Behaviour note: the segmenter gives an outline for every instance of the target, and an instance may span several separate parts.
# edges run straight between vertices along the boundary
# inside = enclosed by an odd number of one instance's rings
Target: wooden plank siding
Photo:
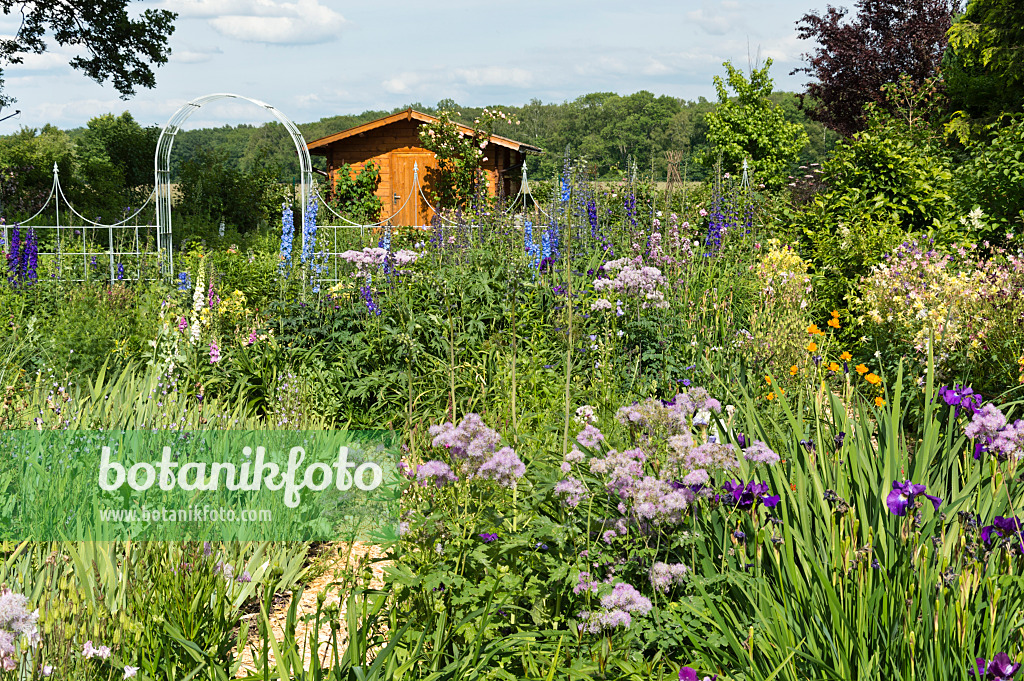
[[[418,133],[420,127],[435,118],[410,109],[307,144],[311,154],[326,156],[329,175],[333,184],[342,165],[349,164],[353,173],[360,173],[368,163],[375,163],[380,173],[380,181],[376,193],[382,204],[381,220],[392,218],[392,224],[406,226],[428,224],[434,215],[418,196],[406,203],[406,198],[413,181],[412,163],[417,163],[421,186],[428,197],[429,170],[438,167],[433,154],[422,146]],[[540,152],[538,148],[493,135],[484,151],[485,160],[482,165],[490,196],[500,192],[510,197],[519,188],[519,174],[524,150]]]

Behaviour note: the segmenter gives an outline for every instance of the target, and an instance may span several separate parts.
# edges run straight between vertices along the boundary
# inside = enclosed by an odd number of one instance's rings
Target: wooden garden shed
[[[333,185],[340,166],[348,163],[354,173],[360,172],[367,163],[373,162],[381,170],[377,194],[382,204],[381,220],[391,217],[393,225],[408,226],[429,225],[434,212],[416,192],[413,183],[413,167],[417,163],[421,187],[428,197],[432,169],[436,169],[437,163],[432,152],[423,147],[418,134],[421,125],[438,121],[436,117],[410,109],[307,143],[310,154],[326,157],[329,177]],[[500,191],[510,197],[518,193],[525,153],[541,153],[540,148],[496,135],[492,135],[484,152],[487,159],[482,165],[491,196]],[[460,130],[471,135],[472,129],[460,125]]]

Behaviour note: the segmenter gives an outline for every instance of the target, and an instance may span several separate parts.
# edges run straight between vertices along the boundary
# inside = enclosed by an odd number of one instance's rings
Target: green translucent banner
[[[6,492],[0,501],[0,540],[109,540],[278,541],[387,540],[395,535],[398,522],[399,485],[397,439],[391,431],[118,431],[0,431],[0,488]]]

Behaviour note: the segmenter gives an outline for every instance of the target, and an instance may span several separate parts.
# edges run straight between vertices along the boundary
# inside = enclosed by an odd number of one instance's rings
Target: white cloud
[[[337,39],[338,34],[347,23],[341,14],[315,0],[296,0],[292,2],[273,0],[167,0],[166,7],[177,12],[184,18],[205,18],[215,30],[225,36],[248,42],[293,45],[324,43]]]
[[[694,11],[688,12],[686,16],[687,21],[695,25],[707,33],[713,35],[724,35],[732,29],[736,29],[736,23],[734,17],[724,14],[712,14],[706,11],[702,8]]]
[[[472,86],[497,86],[528,87],[533,81],[533,76],[531,72],[521,68],[488,67],[480,68],[461,68],[455,69],[455,74],[466,84]]]
[[[385,80],[381,83],[381,87],[387,92],[394,94],[407,94],[416,86],[420,85],[423,81],[422,75],[410,72],[405,72]]]
[[[181,49],[173,50],[170,57],[171,62],[175,62],[188,64],[203,63],[211,60],[214,56],[224,54],[220,48],[215,47],[211,49]]]

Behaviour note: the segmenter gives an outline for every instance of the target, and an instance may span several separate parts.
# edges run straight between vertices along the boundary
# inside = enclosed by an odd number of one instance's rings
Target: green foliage
[[[983,215],[980,220],[983,230],[971,236],[978,241],[986,240],[998,244],[1004,244],[1007,233],[1019,232],[1024,221],[1024,118],[1018,116],[997,122],[985,128],[985,137],[969,148],[970,156],[966,162],[958,166],[955,174],[961,211],[965,214],[979,207]]]
[[[467,132],[454,120],[458,113],[447,109],[438,112],[438,121],[422,125],[419,130],[420,140],[424,147],[434,153],[438,166],[426,173],[426,181],[429,185],[433,200],[442,208],[466,207],[474,196],[481,191],[484,180],[481,168],[496,119],[505,119],[505,114],[497,110],[484,109],[481,115]]]
[[[352,221],[362,224],[375,224],[380,220],[381,202],[376,193],[380,180],[380,171],[376,164],[369,163],[358,173],[354,173],[348,164],[343,164],[337,170],[336,181],[331,196],[331,202],[337,211]]]
[[[955,200],[951,156],[931,121],[933,83],[917,89],[904,79],[900,84],[888,87],[887,94],[897,105],[895,115],[870,105],[867,129],[839,143],[823,167],[826,190],[817,194],[802,208],[790,214],[802,233],[805,245],[820,277],[821,297],[828,306],[842,307],[846,298],[856,287],[861,277],[909,233],[928,233],[939,243],[962,242]]]
[[[713,166],[720,158],[723,170],[734,173],[739,172],[745,159],[750,161],[750,170],[759,181],[769,187],[779,187],[808,141],[807,133],[799,125],[787,122],[783,113],[769,98],[772,93],[773,85],[768,73],[772,62],[769,58],[762,68],[752,71],[749,80],[729,62],[724,63],[728,73],[726,80],[716,75],[714,81],[719,100],[717,108],[706,116],[709,145],[702,158],[706,166]],[[726,88],[726,84],[736,95],[731,99]]]
[[[1024,9],[1016,0],[969,0],[964,11],[953,23],[948,34],[950,48],[945,58],[943,71],[949,81],[950,94],[955,108],[962,108],[969,117],[990,119],[1002,113],[1019,113],[1024,100]]]
[[[258,167],[250,172],[235,170],[228,165],[226,152],[214,150],[208,151],[204,150],[182,166],[179,181],[180,199],[175,210],[184,217],[194,222],[212,225],[222,221],[242,234],[256,229],[278,211],[281,201],[281,190],[275,180],[275,174],[270,168]]]

